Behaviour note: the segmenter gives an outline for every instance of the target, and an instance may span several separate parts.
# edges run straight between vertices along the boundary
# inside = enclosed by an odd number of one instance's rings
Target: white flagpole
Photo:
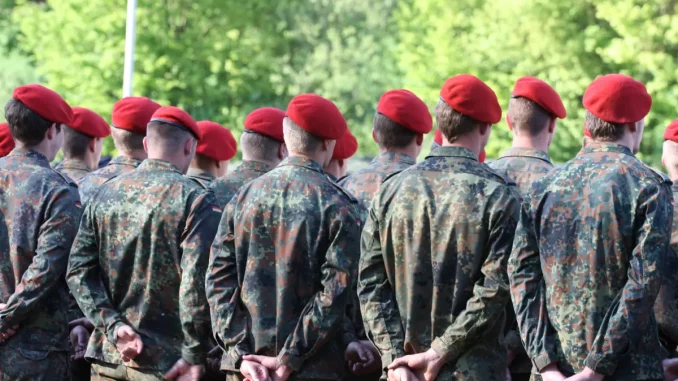
[[[123,88],[123,97],[132,96],[134,65],[134,57],[136,34],[136,16],[137,0],[127,0],[127,7],[126,29],[125,46],[124,67]]]

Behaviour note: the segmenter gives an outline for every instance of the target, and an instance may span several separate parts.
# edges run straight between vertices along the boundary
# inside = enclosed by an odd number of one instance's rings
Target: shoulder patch
[[[68,176],[55,169],[52,170],[61,177],[66,183],[75,188],[79,188],[78,187],[77,183]]]
[[[665,183],[672,184],[672,182],[668,176],[668,175],[657,169],[653,167],[646,165],[653,173],[656,177],[659,182]]]

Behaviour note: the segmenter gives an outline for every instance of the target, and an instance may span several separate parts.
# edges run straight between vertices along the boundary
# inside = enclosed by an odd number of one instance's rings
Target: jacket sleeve
[[[48,195],[44,209],[44,220],[40,228],[36,249],[32,262],[22,276],[20,282],[16,287],[14,293],[8,298],[6,308],[0,312],[0,331],[20,323],[51,293],[58,282],[63,279],[67,266],[69,253],[76,233],[81,213],[77,189],[72,187],[61,187],[55,189]]]
[[[454,361],[463,353],[481,338],[488,329],[497,324],[503,324],[505,318],[504,310],[509,298],[507,271],[507,262],[511,250],[519,212],[519,200],[511,189],[507,187],[494,195],[488,204],[489,219],[488,252],[481,269],[482,276],[476,281],[473,287],[473,296],[467,301],[465,310],[461,312],[453,324],[449,326],[441,336],[434,339],[431,348],[447,362]]]
[[[184,339],[182,347],[182,358],[190,364],[203,364],[210,349],[209,340],[211,331],[209,310],[205,290],[205,279],[209,258],[210,248],[216,233],[221,214],[221,210],[212,191],[203,193],[197,197],[188,216],[181,244],[182,253],[181,264],[182,273],[179,294],[180,317]]]
[[[238,277],[235,246],[234,226],[235,216],[235,204],[238,198],[234,198],[227,205],[223,213],[211,250],[205,285],[208,299],[213,330],[215,339],[224,352],[222,363],[222,369],[238,373],[241,360],[244,355],[252,353],[248,343],[249,330],[248,325],[248,317],[241,300],[241,281]]]
[[[394,290],[389,280],[383,255],[377,213],[375,209],[379,204],[376,199],[370,211],[368,219],[362,233],[361,244],[361,255],[358,279],[358,293],[366,334],[380,352],[382,364],[385,369],[396,359],[406,355],[404,345],[405,336]]]
[[[299,370],[305,360],[312,356],[328,342],[341,327],[346,316],[346,307],[350,297],[350,293],[353,288],[351,276],[355,274],[355,269],[359,248],[357,238],[360,234],[359,223],[352,207],[346,206],[340,209],[332,219],[329,230],[330,234],[330,244],[325,256],[325,261],[321,267],[321,288],[304,308],[294,330],[288,337],[278,357],[279,361],[295,371]]]
[[[96,206],[92,203],[87,203],[70,255],[66,277],[70,290],[83,313],[95,327],[105,333],[109,341],[114,344],[117,340],[114,332],[119,325],[127,324],[123,318],[114,307],[110,299],[106,288],[100,275],[100,269],[98,239],[97,229],[95,223],[94,210]]]
[[[517,227],[512,251],[509,259],[508,270],[511,296],[521,337],[527,353],[536,368],[540,371],[551,363],[557,362],[558,358],[556,354],[554,337],[555,331],[551,325],[546,311],[546,288],[541,265],[537,233],[535,229],[530,197],[526,195],[522,203],[519,221]]]
[[[612,375],[616,369],[621,356],[634,347],[651,322],[655,300],[660,290],[662,274],[670,242],[673,208],[673,202],[669,186],[665,184],[647,187],[641,191],[635,212],[634,226],[636,230],[635,245],[627,269],[627,282],[618,294],[601,323],[600,329],[594,341],[589,354],[585,361],[585,365],[596,372],[608,376]]]
[[[672,247],[668,252],[663,274],[661,288],[654,305],[654,309],[659,332],[660,341],[665,350],[673,355],[678,345],[678,305],[678,252]],[[674,221],[673,230],[678,229]]]

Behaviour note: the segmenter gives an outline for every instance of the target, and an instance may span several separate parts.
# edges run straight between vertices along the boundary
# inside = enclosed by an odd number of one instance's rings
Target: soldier
[[[406,90],[391,90],[382,95],[378,104],[373,123],[373,138],[379,146],[380,155],[373,160],[369,166],[354,173],[340,181],[340,185],[346,189],[367,207],[368,207],[384,179],[394,173],[399,172],[415,164],[422,147],[424,135],[429,133],[432,128],[432,120],[431,115],[425,103],[410,91]]]
[[[471,75],[458,75],[447,80],[441,91],[441,99],[435,109],[438,127],[444,135],[443,144],[422,162],[384,181],[372,204],[369,218],[362,234],[361,259],[359,271],[358,290],[364,322],[369,336],[381,353],[383,365],[388,367],[389,379],[408,380],[418,377],[428,380],[505,380],[506,352],[502,344],[506,304],[509,299],[506,265],[519,212],[519,202],[512,185],[477,160],[487,142],[493,125],[501,120],[501,110],[494,92],[482,81]]]
[[[275,168],[287,155],[287,149],[284,142],[282,122],[285,117],[285,112],[277,108],[268,107],[256,109],[245,118],[243,134],[240,139],[242,154],[242,162],[235,170],[226,176],[213,181],[210,185],[210,189],[213,190],[221,207],[225,207],[226,205],[242,186]]]
[[[85,357],[92,362],[92,380],[147,380],[174,379],[179,376],[195,381],[201,376],[209,347],[210,324],[204,288],[204,278],[209,256],[209,248],[216,232],[220,211],[213,194],[194,181],[184,176],[194,155],[200,131],[195,121],[184,111],[174,107],[164,107],[157,110],[150,119],[144,144],[149,156],[136,170],[122,175],[101,185],[86,207],[71,254],[67,276],[70,288],[83,312],[95,327]]]
[[[498,159],[489,164],[494,171],[515,181],[521,193],[525,193],[530,190],[533,182],[547,173],[554,167],[549,158],[548,150],[553,138],[558,117],[563,120],[566,116],[566,110],[557,92],[546,83],[536,78],[528,77],[518,79],[513,89],[506,119],[509,127],[513,132],[513,146]],[[510,302],[507,306],[507,320],[505,341],[507,346],[510,372],[513,381],[529,381],[532,365],[522,345],[512,304]]]
[[[79,191],[84,205],[94,194],[99,186],[110,179],[131,171],[138,167],[147,156],[143,144],[143,140],[146,135],[147,124],[155,111],[160,108],[158,104],[145,97],[126,97],[116,103],[113,108],[111,134],[119,156],[115,158],[105,167],[95,171],[81,179],[79,183]]]
[[[10,131],[8,123],[2,122],[4,123],[0,123],[0,157],[5,157],[15,148],[15,144]]]
[[[509,267],[512,297],[525,349],[544,380],[563,380],[565,376],[573,376],[570,380],[661,380],[663,376],[656,320],[652,309],[660,287],[663,268],[668,250],[673,208],[669,179],[653,171],[634,156],[642,139],[645,117],[651,108],[652,100],[644,85],[628,76],[613,74],[596,78],[586,91],[582,100],[586,110],[586,125],[592,139],[575,158],[536,181],[524,199]]]
[[[296,96],[290,103],[284,121],[284,139],[290,156],[275,169],[243,186],[225,209],[211,253],[206,285],[215,336],[225,352],[221,363],[228,380],[242,379],[237,372],[252,380],[265,380],[270,375],[281,380],[341,380],[344,368],[343,349],[347,343],[340,343],[340,335],[346,307],[355,278],[359,249],[358,245],[359,223],[354,211],[357,201],[325,175],[323,168],[331,159],[336,142],[347,130],[345,119],[332,102],[314,94]]]
[[[64,143],[62,149],[64,156],[64,160],[55,167],[59,172],[68,176],[77,183],[87,174],[97,169],[103,146],[103,138],[110,136],[110,128],[108,124],[101,116],[86,108],[73,107],[73,122],[68,126],[64,126]]]
[[[187,176],[197,181],[206,187],[214,180],[223,176],[227,173],[229,161],[234,157],[237,152],[237,144],[235,139],[228,129],[216,123],[205,120],[197,123],[203,137],[198,144],[196,150],[196,154],[187,172]]]
[[[333,153],[332,158],[329,163],[324,169],[330,178],[336,182],[339,179],[343,178],[346,174],[348,165],[347,162],[357,151],[358,147],[358,142],[354,135],[348,129],[346,134],[337,140]]]
[[[70,248],[76,233],[81,212],[77,186],[69,179],[51,168],[49,164],[55,157],[63,142],[62,127],[72,123],[72,108],[55,92],[39,85],[17,87],[5,108],[5,113],[16,147],[10,154],[0,160],[0,286],[0,381],[68,380],[68,290],[64,277]]]

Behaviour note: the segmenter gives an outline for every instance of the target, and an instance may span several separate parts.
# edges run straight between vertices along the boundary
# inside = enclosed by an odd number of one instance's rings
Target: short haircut
[[[129,154],[135,151],[143,151],[144,149],[143,140],[145,136],[144,134],[137,133],[126,130],[121,129],[114,126],[111,129],[111,135],[113,139],[115,145],[118,151],[123,152]]]
[[[480,125],[481,123],[470,117],[462,114],[455,110],[441,99],[434,109],[438,128],[451,144],[456,141],[461,137],[469,133]]]
[[[297,125],[289,118],[285,117],[283,121],[283,130],[285,142],[289,150],[292,151],[306,154],[313,153],[319,150],[322,144],[322,139],[315,137]]]
[[[599,118],[588,111],[586,111],[586,127],[590,133],[592,138],[595,140],[610,142],[618,141],[623,137],[625,130],[625,125],[623,124],[610,123]]]
[[[244,156],[252,160],[267,162],[278,160],[278,154],[280,147],[283,143],[264,135],[253,132],[243,132],[240,139],[241,148]]]
[[[90,143],[93,138],[78,131],[64,124],[64,140],[62,150],[65,158],[73,159],[83,159]]]
[[[378,112],[374,115],[373,128],[379,147],[386,150],[391,149],[407,147],[416,138],[417,133],[404,127],[382,114]]]
[[[508,115],[512,129],[519,135],[524,134],[533,137],[539,135],[547,128],[550,122],[555,116],[550,113],[534,101],[523,97],[516,97],[509,100]]]
[[[148,124],[147,131],[147,141],[151,144],[164,147],[164,149],[171,151],[180,150],[187,140],[194,137],[191,133],[187,131],[167,123],[157,121],[153,121]]]
[[[9,125],[10,132],[14,139],[19,141],[29,147],[35,146],[41,143],[45,138],[45,134],[53,123],[43,118],[31,110],[22,102],[13,98],[8,101],[5,107],[5,117]],[[57,132],[60,131],[61,125],[57,123],[56,126]]]

